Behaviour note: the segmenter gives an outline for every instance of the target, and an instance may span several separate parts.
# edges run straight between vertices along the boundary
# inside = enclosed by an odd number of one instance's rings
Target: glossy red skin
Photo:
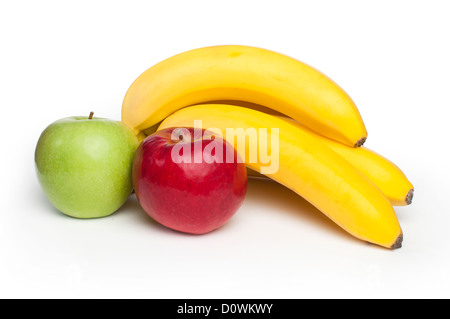
[[[236,212],[243,202],[247,187],[247,177],[245,165],[237,162],[237,154],[234,148],[224,140],[220,140],[223,144],[223,155],[230,151],[234,157],[233,163],[220,163],[203,161],[199,163],[175,163],[171,157],[172,150],[176,143],[171,141],[171,135],[174,128],[168,128],[148,136],[141,144],[135,154],[133,166],[133,184],[138,199],[142,207],[150,217],[166,227],[182,232],[194,234],[202,234],[207,233],[224,225]],[[191,155],[193,160],[196,148],[203,150],[212,140],[200,139],[205,130],[189,128],[191,136]]]

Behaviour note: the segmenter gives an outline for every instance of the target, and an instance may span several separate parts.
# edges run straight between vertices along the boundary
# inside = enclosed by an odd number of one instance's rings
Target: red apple
[[[135,154],[133,165],[133,185],[139,202],[148,215],[161,224],[174,230],[194,234],[204,234],[222,226],[234,215],[243,202],[247,187],[247,176],[246,169],[234,147],[221,138],[206,130],[190,128],[167,128],[148,136],[140,145]]]

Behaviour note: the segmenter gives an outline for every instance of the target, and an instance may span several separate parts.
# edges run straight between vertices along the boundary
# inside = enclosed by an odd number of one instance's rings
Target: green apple
[[[139,144],[138,138],[130,128],[121,122],[102,118],[93,117],[93,113],[88,117],[70,117],[59,120],[49,125],[42,133],[37,144],[35,152],[35,159],[36,171],[39,182],[49,200],[58,210],[67,215],[78,218],[95,218],[107,216],[117,211],[125,202],[132,192],[132,165],[134,154]]]

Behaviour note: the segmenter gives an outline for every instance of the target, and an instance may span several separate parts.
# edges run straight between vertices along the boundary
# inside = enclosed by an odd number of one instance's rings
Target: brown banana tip
[[[403,238],[403,234],[401,233],[397,238],[393,245],[392,244],[391,249],[397,249],[402,247]]]
[[[412,201],[414,194],[414,189],[411,189],[406,196],[406,204],[409,205],[413,202]]]
[[[365,137],[363,137],[359,140],[358,140],[354,146],[355,148],[360,147],[364,144],[367,138]]]

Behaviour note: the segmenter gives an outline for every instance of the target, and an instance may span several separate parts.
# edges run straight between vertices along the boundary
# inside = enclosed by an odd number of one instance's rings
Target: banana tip
[[[412,201],[414,194],[414,189],[411,189],[408,193],[406,197],[406,204],[409,205],[413,202]]]
[[[397,249],[402,247],[403,238],[403,234],[400,234],[397,238],[393,245],[390,247],[393,249]]]
[[[360,147],[365,143],[366,139],[366,137],[362,137],[362,138],[358,140],[354,146],[355,148]]]

